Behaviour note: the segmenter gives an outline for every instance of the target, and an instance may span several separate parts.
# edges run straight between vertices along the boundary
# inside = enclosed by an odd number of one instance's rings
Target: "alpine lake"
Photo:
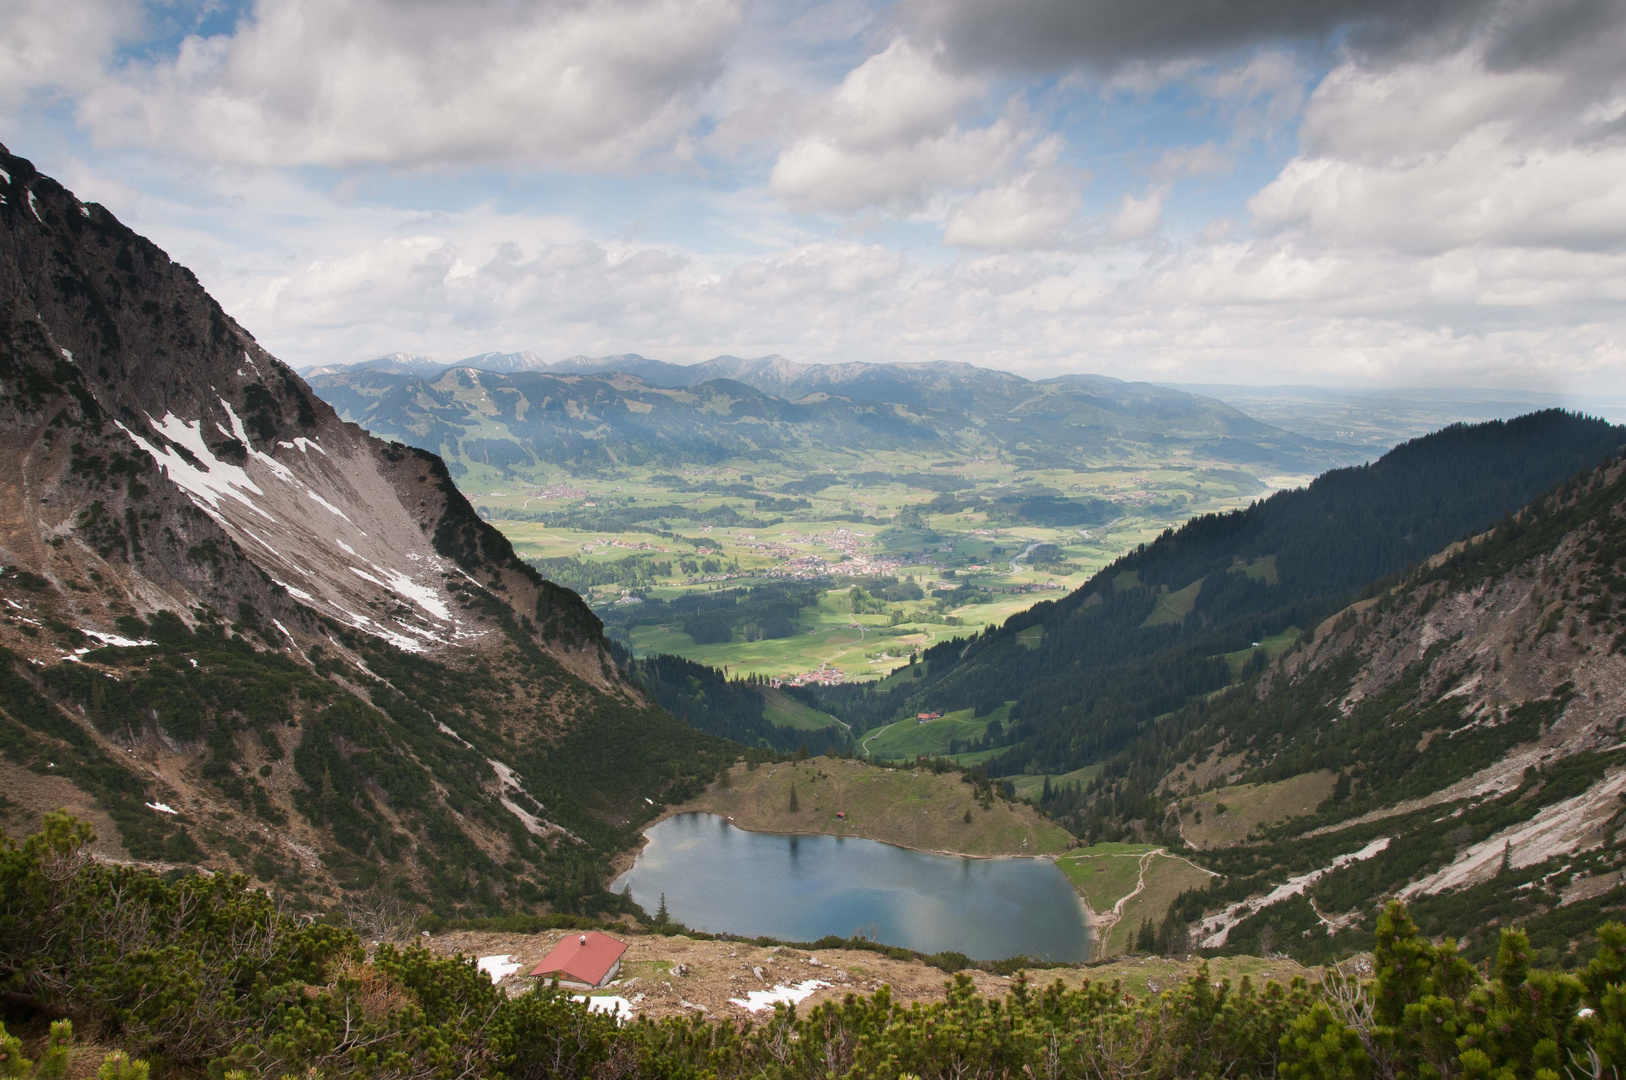
[[[683,813],[664,819],[646,831],[647,843],[632,867],[614,881],[615,891],[626,889],[646,911],[655,912],[664,898],[670,917],[694,929],[749,937],[766,936],[789,942],[813,942],[827,936],[864,938],[929,954],[958,951],[973,960],[996,960],[1016,956],[1071,962],[1088,960],[1090,941],[1079,897],[1062,872],[1049,860],[1037,858],[973,858],[925,853],[862,838],[761,833],[740,830],[723,817],[706,813]]]

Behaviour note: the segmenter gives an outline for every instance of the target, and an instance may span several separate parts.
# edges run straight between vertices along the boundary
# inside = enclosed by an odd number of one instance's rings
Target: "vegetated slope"
[[[1116,561],[1062,601],[1040,604],[973,640],[944,643],[927,651],[922,675],[881,692],[855,688],[821,692],[821,706],[860,729],[916,711],[990,707],[1015,699],[1005,727],[1005,750],[983,763],[992,775],[1060,773],[1128,753],[1154,718],[1228,685],[1238,678],[1225,654],[1242,653],[1244,674],[1265,664],[1269,654],[1254,644],[1296,628],[1312,627],[1373,583],[1520,508],[1536,493],[1609,456],[1626,440],[1626,429],[1552,410],[1509,421],[1449,428],[1397,448],[1371,465],[1325,473],[1305,489],[1282,492],[1239,512],[1201,517]]]
[[[1038,383],[965,364],[796,366],[808,370],[796,380],[747,380],[748,372],[712,361],[682,371],[709,377],[673,388],[618,370],[501,373],[457,366],[432,377],[405,372],[397,363],[314,375],[311,385],[344,416],[373,432],[440,453],[455,466],[478,462],[522,474],[542,464],[585,471],[622,465],[710,463],[729,458],[784,459],[805,449],[864,451],[911,449],[928,453],[985,453],[998,448],[1026,466],[1073,465],[1160,456],[1180,447],[1213,460],[1309,471],[1359,458],[1350,448],[1289,435],[1220,403],[1173,390],[1097,377],[1072,377]]]
[[[762,832],[863,837],[916,849],[980,856],[1053,854],[1067,849],[1074,841],[1070,835],[1023,802],[1011,801],[986,781],[958,772],[931,768],[895,769],[873,767],[855,759],[821,758],[758,765],[754,760],[732,767],[727,777],[678,810],[705,811],[725,816],[742,828]]]
[[[1214,891],[1187,896],[1178,907],[1200,943],[1250,951],[1270,942],[1301,955],[1367,943],[1382,897],[1404,898],[1426,932],[1463,938],[1471,955],[1488,955],[1497,925],[1525,924],[1550,963],[1574,963],[1579,933],[1626,905],[1626,852],[1618,840],[1626,779],[1626,460],[1617,459],[1410,572],[1401,583],[1326,620],[1310,638],[1248,685],[1178,711],[1143,734],[1116,763],[1103,787],[1062,792],[1052,807],[1079,825],[1106,812],[1114,793],[1134,785],[1154,794],[1170,825],[1207,764],[1217,780],[1272,784],[1328,769],[1338,778],[1319,807],[1199,856],[1228,877]]]
[[[717,767],[718,745],[651,707],[611,664],[599,622],[575,594],[544,581],[467,504],[434,454],[376,440],[343,420],[221,311],[192,275],[148,241],[0,148],[0,449],[14,465],[0,480],[0,785],[6,810],[25,820],[53,807],[65,776],[108,813],[131,857],[246,870],[304,895],[380,885],[446,906],[603,902],[596,871],[669,793],[680,797]]]
[[[784,697],[787,691],[772,690],[759,678],[730,678],[719,669],[674,655],[662,654],[650,657],[623,660],[626,671],[658,704],[697,730],[732,740],[746,746],[792,751],[805,747],[813,755],[847,746],[847,730],[833,718],[817,714],[815,710],[791,698],[785,711],[801,706],[797,725],[776,723],[768,694]]]

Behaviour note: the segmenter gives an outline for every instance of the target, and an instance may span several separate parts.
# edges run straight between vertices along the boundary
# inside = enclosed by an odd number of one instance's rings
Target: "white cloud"
[[[438,165],[512,164],[615,168],[676,145],[694,121],[694,97],[714,76],[742,17],[743,0],[555,0],[531,5],[482,0],[453,4],[392,2],[388,0],[261,0],[231,35],[186,38],[173,58],[128,64],[80,99],[80,121],[102,144],[159,148],[212,161],[271,166]]]
[[[1163,207],[1170,190],[1165,186],[1160,186],[1152,189],[1140,198],[1127,193],[1122,196],[1120,208],[1108,223],[1108,232],[1111,238],[1119,242],[1128,242],[1140,240],[1153,236],[1162,228]]]
[[[1498,68],[1489,61],[1487,41],[1475,40],[1454,52],[1373,67],[1351,59],[1329,74],[1311,96],[1301,131],[1301,152],[1249,204],[1259,227],[1276,233],[1292,229],[1319,243],[1344,247],[1385,246],[1426,256],[1474,246],[1616,251],[1626,247],[1626,145],[1620,128],[1626,123],[1626,64],[1601,74],[1588,65]],[[1626,49],[1626,32],[1617,26],[1611,36]]]
[[[0,18],[0,106],[16,106],[32,91],[52,89],[81,90],[99,78],[100,68],[121,38],[135,32],[142,20],[136,0],[7,0],[5,15]]]
[[[979,81],[956,75],[942,67],[937,53],[919,48],[905,38],[898,38],[848,73],[807,122],[806,127],[778,156],[769,181],[770,189],[795,207],[846,212],[872,206],[915,207],[938,190],[970,187],[997,175],[1014,162],[1031,135],[1016,108],[982,127],[963,127],[958,118],[986,92]]]

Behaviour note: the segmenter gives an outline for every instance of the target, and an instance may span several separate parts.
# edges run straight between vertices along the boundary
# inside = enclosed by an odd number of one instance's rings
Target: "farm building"
[[[590,931],[584,934],[567,936],[529,973],[531,977],[557,978],[561,986],[580,988],[594,988],[602,986],[614,979],[618,973],[627,945],[598,931]]]

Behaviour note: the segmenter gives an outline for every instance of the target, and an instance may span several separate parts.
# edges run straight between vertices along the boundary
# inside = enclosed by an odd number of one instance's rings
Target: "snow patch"
[[[232,435],[247,448],[249,456],[269,469],[282,481],[298,484],[293,474],[288,468],[269,455],[255,449],[242,422],[237,416],[227,400],[219,397],[219,402],[225,410],[231,422],[231,432],[216,423],[216,427],[224,434]]]
[[[168,805],[162,802],[150,802],[144,804],[149,808],[158,812],[174,815],[179,813]]]
[[[74,358],[73,354],[70,350],[58,346],[59,350],[64,359],[71,363],[74,363]]]
[[[341,539],[335,537],[335,542],[339,548],[352,555],[359,556],[359,553],[356,551]]]
[[[418,584],[405,574],[393,569],[386,570],[374,564],[370,564],[383,578],[377,577],[356,567],[350,567],[351,572],[404,598],[410,600],[440,621],[451,621],[449,608],[432,589]]]
[[[104,645],[114,647],[132,647],[151,646],[156,644],[156,642],[144,639],[134,640],[117,635],[93,630],[82,630],[86,635],[101,641]]]
[[[277,579],[273,578],[273,582],[287,591],[290,595],[303,602],[309,605],[314,605],[318,602],[313,595],[303,590],[288,584]]]
[[[119,421],[114,421],[134,442],[156,460],[171,480],[179,485],[200,505],[204,505],[218,521],[221,497],[235,499],[268,520],[276,520],[253,502],[247,493],[264,496],[265,492],[250,479],[244,468],[219,460],[207,446],[201,433],[202,421],[190,422],[167,412],[162,422],[147,416],[154,428],[168,441],[185,448],[199,464],[195,466],[169,445],[159,446],[138,435]]]
[[[1201,948],[1216,948],[1225,945],[1230,931],[1236,925],[1259,910],[1305,892],[1312,885],[1327,874],[1346,865],[1371,858],[1385,850],[1391,842],[1390,837],[1379,837],[1358,851],[1337,856],[1327,866],[1290,879],[1263,897],[1242,900],[1203,920],[1199,925],[1199,932],[1208,935],[1197,942]]]
[[[590,1012],[608,1012],[619,1022],[632,1017],[633,1007],[630,1001],[624,997],[616,995],[606,995],[590,997],[583,995],[573,995],[571,1000],[586,1003]]]
[[[298,642],[280,621],[273,619],[273,625],[287,637],[291,642],[297,646]]]
[[[818,989],[832,985],[820,980],[807,980],[802,982],[788,985],[777,985],[768,990],[749,991],[744,999],[732,998],[728,1002],[753,1013],[770,1009],[780,1003],[795,1005],[812,995]]]
[[[43,224],[43,220],[37,208],[36,199],[35,195],[30,189],[27,193],[27,203],[30,210],[39,222]]]
[[[354,524],[341,509],[321,496],[312,491],[306,491],[310,498],[329,511],[349,523]]]
[[[480,957],[476,960],[478,969],[488,974],[493,983],[498,983],[504,978],[520,970],[521,964],[513,959],[509,953],[488,956]]]
[[[12,182],[10,174],[5,169],[0,169],[0,178],[8,185]]]

